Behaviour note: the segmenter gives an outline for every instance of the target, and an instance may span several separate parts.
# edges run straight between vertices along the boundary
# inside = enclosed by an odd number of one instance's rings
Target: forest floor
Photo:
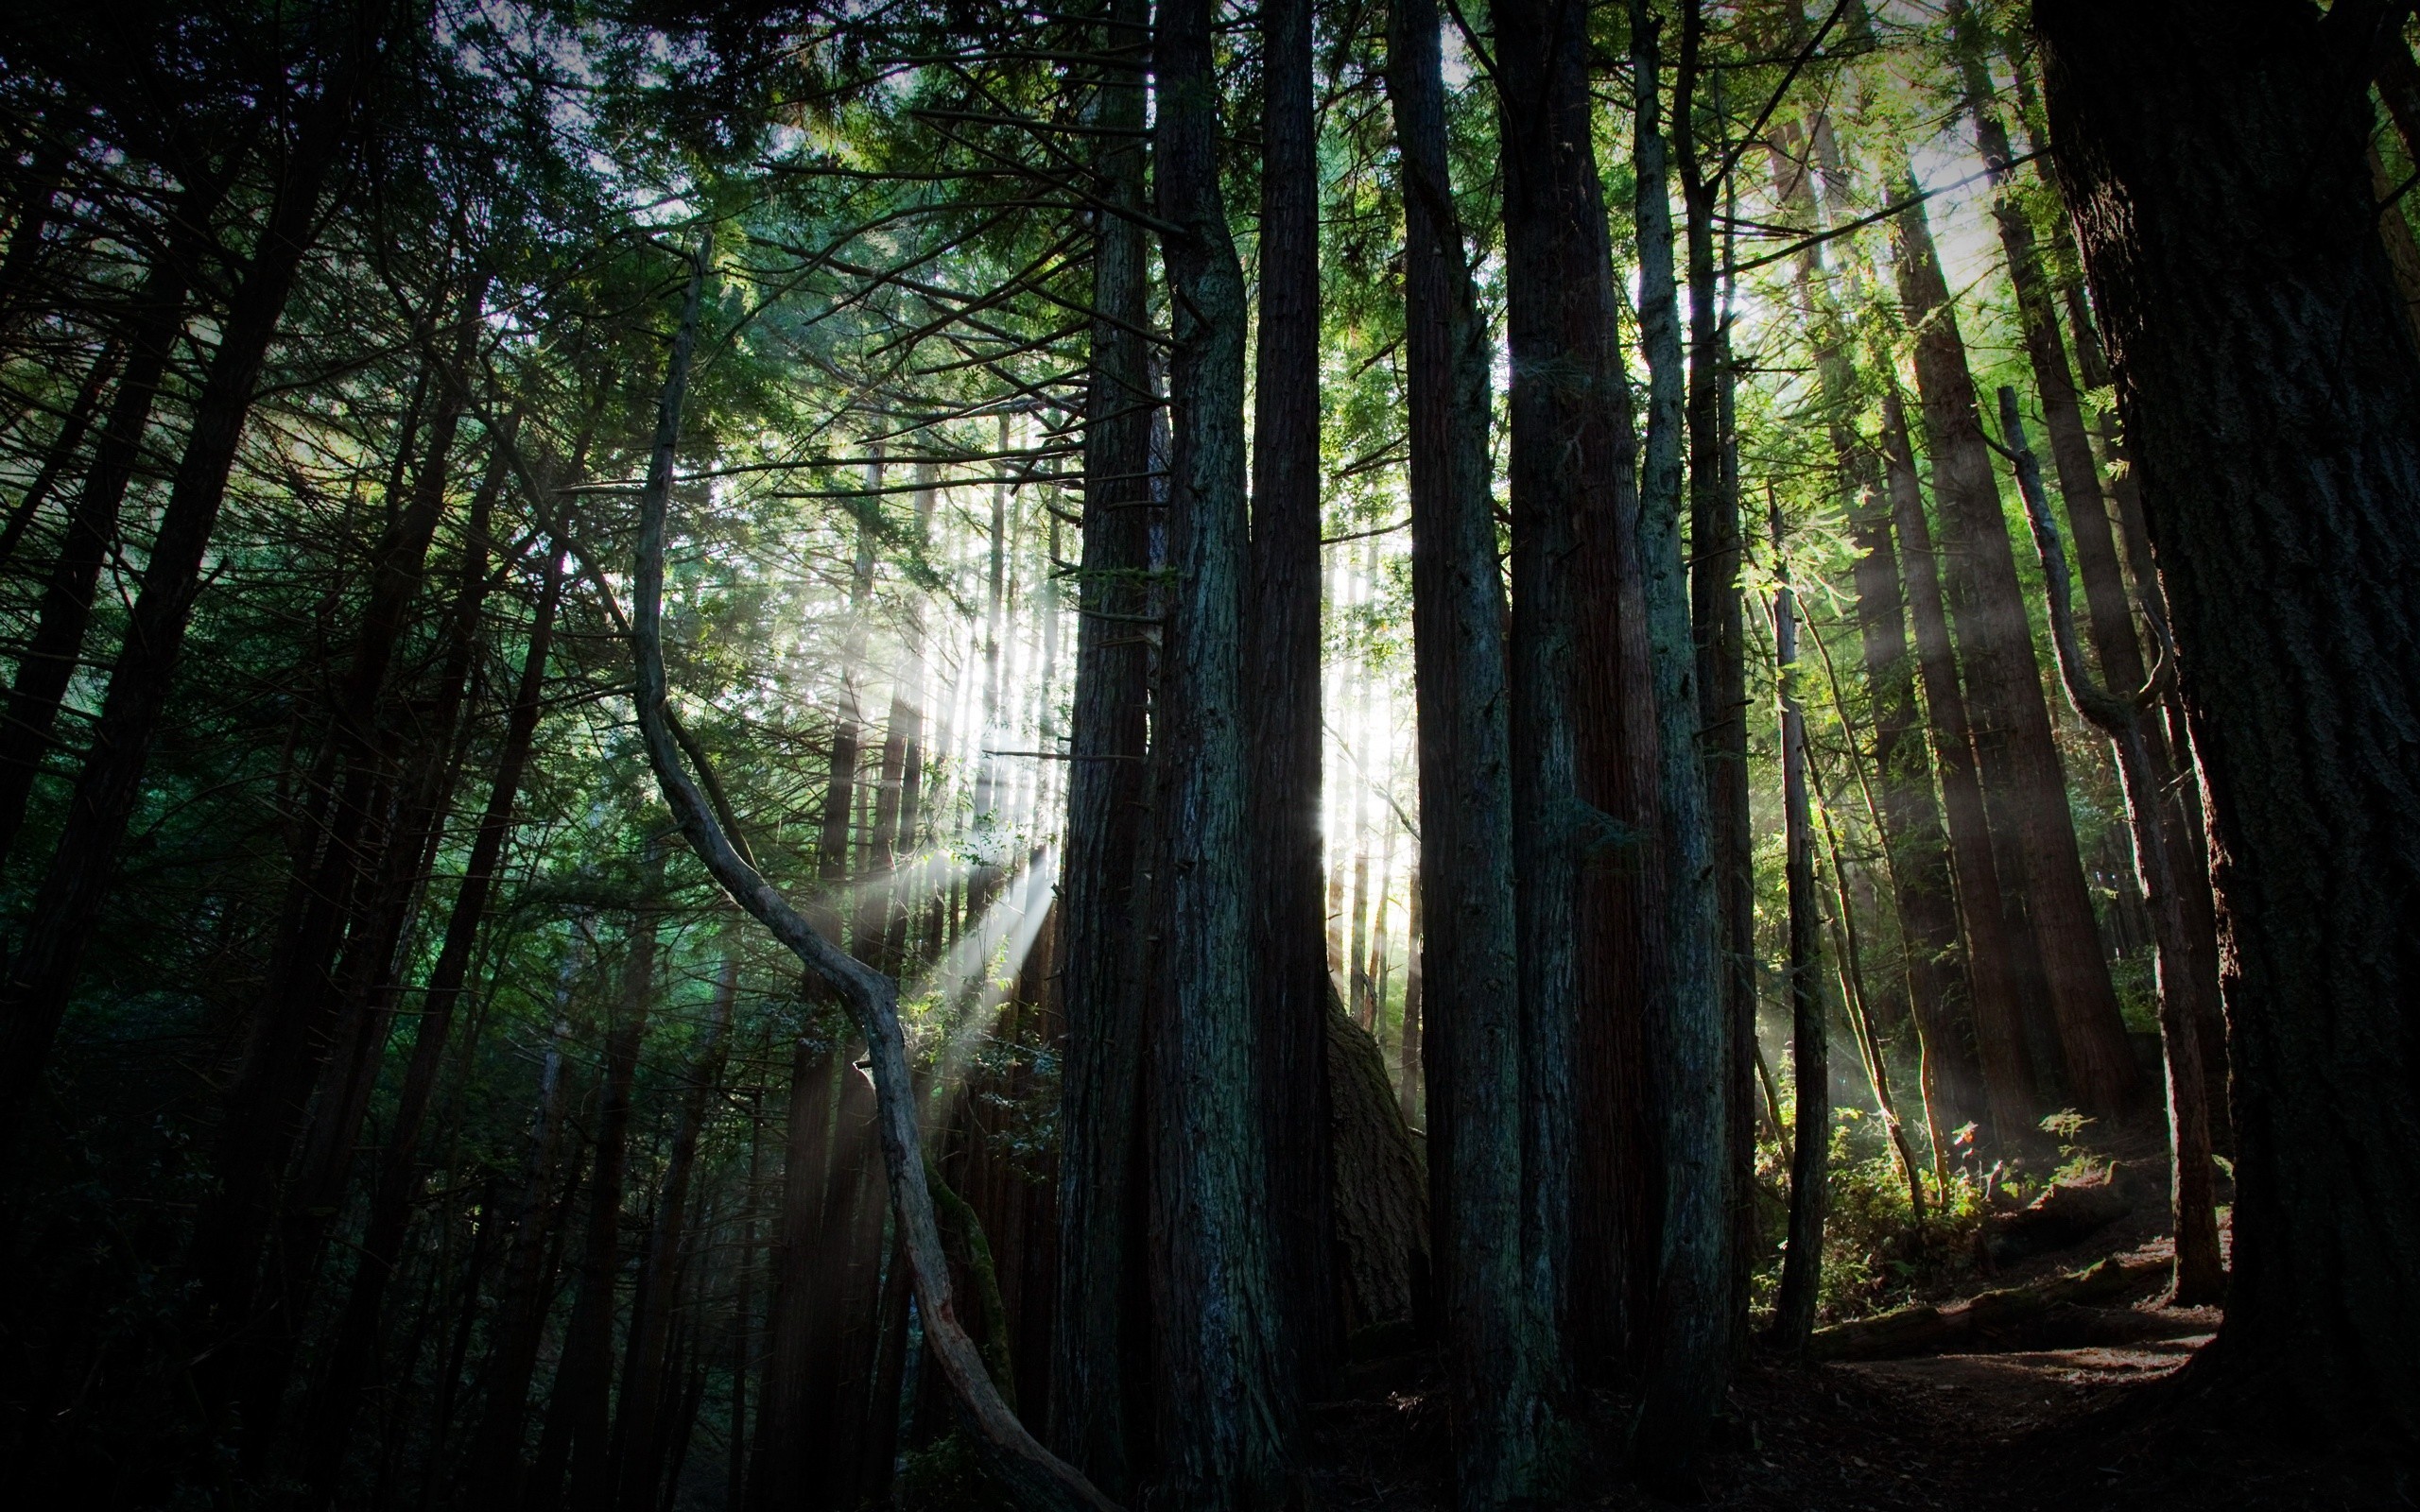
[[[2212,1407],[2192,1378],[2178,1379],[2221,1320],[2215,1308],[2144,1319],[2182,1337],[1815,1366],[1756,1359],[1736,1376],[1720,1450],[1709,1457],[1698,1505],[1777,1512],[1929,1509],[1986,1512],[2111,1508],[2138,1512],[2420,1507],[2420,1477],[2394,1466],[2354,1458],[2300,1454]],[[1447,1507],[1446,1413],[1442,1374],[1431,1358],[1408,1356],[1361,1367],[1349,1383],[1350,1398],[1314,1408],[1311,1496],[1322,1512],[1383,1508],[1412,1512]],[[1568,1506],[1629,1509],[1665,1506],[1620,1473],[1619,1443],[1631,1402],[1609,1393],[1599,1399]],[[1969,1282],[1966,1294],[2083,1267],[2107,1256],[2148,1263],[2170,1253],[2162,1222],[2130,1221],[2071,1247]],[[2156,1280],[2105,1310],[2160,1311]]]

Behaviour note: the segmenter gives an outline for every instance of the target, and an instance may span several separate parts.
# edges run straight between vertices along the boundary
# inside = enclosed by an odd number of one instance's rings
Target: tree
[[[1489,344],[1475,301],[1468,249],[1449,167],[1438,9],[1426,0],[1401,0],[1391,10],[1386,81],[1400,157],[1406,234],[1405,295],[1416,690],[1420,715],[1421,870],[1433,900],[1424,924],[1423,1065],[1428,1087],[1430,1214],[1440,1272],[1441,1323],[1454,1395],[1457,1493],[1466,1506],[1492,1506],[1514,1483],[1530,1383],[1521,1241],[1518,992],[1505,608],[1488,476]]]
[[[2420,945],[2405,923],[2419,883],[2420,804],[2402,732],[2420,721],[2408,648],[2420,644],[2411,515],[2420,474],[2420,351],[2399,315],[2362,163],[2370,60],[2394,8],[2342,4],[2327,14],[2263,7],[2108,9],[2047,0],[2037,7],[2053,144],[2108,345],[2178,648],[2179,669],[2209,807],[2229,1025],[2238,1181],[2233,1281],[2212,1373],[2246,1399],[2322,1432],[2370,1425],[2406,1443],[2420,1430],[2420,1397],[2394,1366],[2414,1343],[2415,1250],[2407,1208],[2375,1199],[2411,1180],[2414,1143],[2387,1130],[2412,1126],[2414,1082],[2396,1010],[2420,976]]]

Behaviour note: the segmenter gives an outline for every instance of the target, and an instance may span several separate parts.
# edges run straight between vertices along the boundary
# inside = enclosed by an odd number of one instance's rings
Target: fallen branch
[[[925,1167],[894,980],[856,960],[821,933],[736,850],[696,780],[687,769],[667,714],[661,626],[666,512],[684,392],[695,344],[712,237],[701,232],[682,318],[671,349],[641,509],[631,632],[636,666],[636,711],[647,751],[666,799],[692,848],[718,883],[842,1000],[866,1040],[878,1107],[878,1127],[894,1214],[903,1230],[926,1338],[950,1385],[978,1430],[988,1464],[1023,1504],[1036,1508],[1118,1511],[1081,1473],[1043,1448],[1007,1406],[958,1315]]]

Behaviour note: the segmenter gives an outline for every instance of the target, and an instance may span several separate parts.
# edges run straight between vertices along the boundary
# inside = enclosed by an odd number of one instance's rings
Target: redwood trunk
[[[1519,1055],[1504,594],[1489,490],[1490,343],[1478,312],[1449,171],[1438,10],[1433,0],[1403,0],[1392,9],[1386,81],[1403,165],[1414,657],[1419,740],[1425,973],[1422,1059],[1427,1083],[1430,1211],[1460,1486],[1464,1505],[1499,1495],[1523,1416],[1517,1394],[1527,1388],[1519,1235]]]
[[[2036,652],[1995,473],[1983,436],[1962,340],[1921,205],[1911,205],[1899,215],[1901,292],[1915,334],[1914,355],[1942,516],[1947,584],[1974,738],[2012,922],[2029,925],[2033,952],[2019,957],[2021,1006],[2031,1022],[2031,966],[2036,962],[2066,1097],[2073,1106],[2097,1118],[2129,1114],[2141,1103],[2141,1086],[2100,946],[2069,812],[2065,777],[2052,736]]]
[[[2420,707],[2411,669],[2420,655],[2420,540],[2410,526],[2420,490],[2420,358],[2376,235],[2364,163],[2368,30],[2400,11],[2360,2],[2328,12],[2245,4],[2108,7],[2046,0],[2037,6],[2057,159],[2107,336],[2178,648],[2183,688],[2208,801],[2232,1054],[2237,1189],[2233,1278],[2214,1370],[2261,1409],[2322,1432],[2420,1438],[2420,1384],[2405,1366],[2420,1344],[2420,1211],[2382,1196],[2420,1181],[2420,1086],[2407,1007],[2420,983],[2420,791],[2411,750]]]
[[[1248,633],[1253,696],[1247,707],[1252,763],[1253,946],[1259,1091],[1269,1164],[1270,1263],[1288,1391],[1315,1391],[1338,1363],[1342,1341],[1330,1235],[1331,1155],[1325,1056],[1326,977],[1322,899],[1320,801],[1322,791],[1319,177],[1313,84],[1311,0],[1263,0],[1264,95]]]

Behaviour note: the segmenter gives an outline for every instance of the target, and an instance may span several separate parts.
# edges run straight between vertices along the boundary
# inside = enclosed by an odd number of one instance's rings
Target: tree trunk
[[[1321,893],[1321,591],[1319,181],[1313,81],[1312,0],[1266,0],[1261,9],[1264,94],[1248,632],[1253,696],[1246,709],[1252,757],[1253,989],[1260,1048],[1258,1080],[1269,1169],[1270,1262],[1286,1391],[1313,1392],[1333,1372],[1341,1346],[1328,1210],[1331,1184],[1324,1020],[1327,996]]]
[[[2201,1057],[2209,1088],[2213,1147],[2231,1153],[2227,1029],[2221,991],[2217,910],[2212,889],[2207,820],[2186,706],[2173,678],[2156,713],[2162,740],[2180,774],[2168,785],[2169,819],[2178,850],[2172,866],[2181,879],[2177,900],[2186,912],[2186,936],[2196,981]],[[2112,466],[2111,496],[2125,548],[2129,577],[2147,624],[2167,627],[2171,619],[2151,545],[2136,473],[2125,445],[2116,409],[2104,409],[2100,418],[2104,455]]]
[[[719,1091],[728,1029],[737,989],[738,955],[726,949],[706,1024],[700,1034],[672,1134],[654,1219],[631,1304],[627,1353],[614,1432],[616,1488],[612,1503],[627,1512],[653,1512],[663,1470],[664,1419],[667,1405],[662,1393],[673,1362],[671,1336],[692,1176],[710,1100]]]
[[[1125,1369],[1138,1344],[1126,1326],[1139,1312],[1145,1256],[1128,1246],[1139,1224],[1143,1184],[1133,1160],[1141,1072],[1147,913],[1142,906],[1150,647],[1141,617],[1150,610],[1151,420],[1156,408],[1147,348],[1146,233],[1134,219],[1104,211],[1098,225],[1083,465],[1086,475],[1061,917],[1064,1039],[1060,1107],[1058,1289],[1051,1372],[1050,1443],[1113,1497],[1130,1491],[1148,1429],[1134,1410],[1143,1383]],[[1142,208],[1144,147],[1136,136],[1107,136],[1099,157],[1103,198],[1131,213]],[[1097,109],[1103,129],[1132,134],[1144,125],[1139,74],[1115,68],[1099,88]],[[1112,0],[1101,50],[1140,63],[1149,14],[1147,0]]]
[[[1986,1119],[1981,1132],[1988,1148],[2010,1155],[2034,1144],[2037,1100],[2021,1031],[2014,956],[2021,943],[2012,939],[1973,741],[1920,485],[1902,405],[1894,386],[1884,393],[1884,458],[1893,519],[1895,524],[1941,787],[1965,944],[1975,1036]]]
[[[1491,496],[1489,336],[1479,316],[1449,170],[1438,12],[1432,0],[1403,0],[1392,9],[1386,80],[1403,162],[1414,655],[1419,740],[1422,870],[1441,903],[1425,923],[1424,1064],[1428,1086],[1430,1203],[1461,1504],[1489,1506],[1517,1489],[1530,1383],[1520,1238],[1521,1085],[1504,602]]]
[[[626,1179],[632,1088],[638,1056],[655,999],[662,857],[661,841],[651,841],[644,895],[634,902],[618,1003],[607,1021],[597,1109],[596,1153],[579,1268],[579,1284],[563,1337],[562,1353],[549,1404],[547,1437],[558,1444],[553,1455],[542,1451],[530,1499],[542,1508],[555,1505],[560,1483],[569,1507],[587,1509],[609,1505],[613,1488],[609,1414],[614,1366],[612,1348],[620,1266],[620,1233]]]
[[[372,66],[383,9],[367,7],[353,22],[318,100],[304,112],[295,148],[277,177],[273,202],[251,257],[244,266],[196,399],[191,425],[109,683],[88,757],[70,799],[67,820],[36,894],[0,996],[0,1157],[10,1152],[25,1108],[36,1093],[113,872],[116,853],[137,803],[151,743],[173,686],[178,657],[201,581],[200,571],[266,358],[301,266],[318,231],[322,187],[352,133],[354,111]]]
[[[1862,400],[1838,299],[1829,284],[1821,248],[1810,246],[1799,260],[1797,283],[1815,330],[1818,387],[1852,541],[1857,548],[1852,573],[1874,746],[1876,817],[1888,855],[1887,870],[1898,920],[1909,1001],[1924,1050],[1923,1091],[1939,1160],[1948,1159],[1940,1133],[1986,1120],[1947,841],[1936,801],[1916,693],[1901,576],[1878,452],[1858,433],[1855,417]],[[1812,219],[1818,208],[1813,174],[1798,160],[1775,150],[1776,196]],[[1829,174],[1836,165],[1829,120],[1819,112],[1813,123],[1814,145]]]
[[[1775,1307],[1774,1339],[1793,1354],[1805,1350],[1813,1328],[1821,1282],[1824,1232],[1827,1207],[1831,1111],[1827,1031],[1821,978],[1821,920],[1816,881],[1804,713],[1794,690],[1797,635],[1795,596],[1785,581],[1773,597],[1773,622],[1779,730],[1783,772],[1789,992],[1792,1013],[1792,1065],[1795,1092],[1795,1145],[1791,1165],[1787,1249]],[[1776,509],[1772,525],[1777,555],[1781,523]]]
[[[2039,6],[2053,141],[2106,334],[2178,650],[2180,678],[2208,807],[2230,1043],[2237,1185],[2233,1274],[2214,1369],[2256,1400],[2326,1432],[2379,1428],[2405,1446],[2420,1435],[2420,1389],[2397,1365],[2420,1340],[2420,1241],[2410,1208],[2376,1197],[2413,1180],[2420,1108],[2402,1009],[2420,979],[2420,942],[2409,923],[2420,885],[2420,801],[2410,747],[2420,712],[2410,669],[2420,648],[2411,503],[2420,490],[2420,348],[2399,318],[2364,173],[2366,44],[2390,10],[2361,3],[2316,15],[2240,5],[2106,10],[2052,2]]]
[[[1159,1321],[1162,1400],[1184,1406],[1163,1416],[1159,1495],[1202,1508],[1253,1506],[1275,1499],[1282,1472],[1286,1394],[1274,1338],[1263,1195],[1267,1152],[1252,1090],[1260,1057],[1251,1009],[1248,778],[1243,725],[1243,616],[1248,558],[1243,419],[1245,312],[1243,281],[1220,198],[1217,154],[1218,110],[1208,0],[1163,0],[1155,38],[1159,95],[1154,138],[1161,238],[1175,317],[1170,391],[1175,421],[1167,529],[1173,579],[1164,705],[1170,722],[1164,812],[1168,881],[1153,1056],[1153,1205],[1159,1234],[1151,1294]]]
[[[1653,20],[1643,0],[1634,0],[1632,14],[1637,88],[1637,213],[1641,265],[1640,329],[1650,369],[1650,417],[1640,474],[1638,536],[1657,729],[1666,964],[1663,1001],[1651,1031],[1654,1074],[1664,1083],[1658,1109],[1664,1182],[1659,1265],[1645,1347],[1645,1379],[1633,1452],[1639,1473],[1652,1485],[1681,1491],[1690,1485],[1728,1381],[1734,1314],[1729,1096],[1733,1028],[1723,989],[1714,856],[1701,741],[1699,691],[1680,532],[1683,369]]]
[[[1591,947],[1582,965],[1582,846],[1599,860],[1607,835],[1587,833],[1580,805],[1612,804],[1623,819],[1634,816],[1622,717],[1623,629],[1618,608],[1631,553],[1623,521],[1634,499],[1634,441],[1616,326],[1606,216],[1591,137],[1584,14],[1578,9],[1523,4],[1498,8],[1499,114],[1505,221],[1506,335],[1511,354],[1509,482],[1512,609],[1509,658],[1514,876],[1517,921],[1521,1236],[1526,1336],[1510,1342],[1521,1373],[1488,1489],[1464,1486],[1464,1502],[1540,1495],[1552,1474],[1548,1435],[1568,1374],[1564,1331],[1573,1294],[1575,1057],[1583,1001],[1592,1019],[1637,990],[1638,955],[1619,931],[1588,930]],[[1588,1106],[1622,1106],[1611,1087],[1626,1070],[1617,1052],[1592,1058]],[[1585,926],[1603,925],[1608,879],[1596,878]],[[1591,626],[1588,664],[1580,662],[1582,625],[1602,618],[1610,595],[1614,624]],[[1603,1040],[1619,1045],[1624,1026],[1600,1026]],[[1616,1331],[1599,1322],[1592,1344]],[[1619,1149],[1624,1130],[1602,1131]]]
[[[549,558],[488,801],[452,907],[443,942],[425,987],[414,1046],[386,1145],[354,1280],[308,1432],[305,1477],[319,1504],[333,1497],[360,1398],[372,1381],[384,1295],[401,1254],[424,1173],[420,1141],[478,937],[512,828],[512,815],[533,747],[562,588],[564,547],[559,541]]]
[[[2119,692],[2091,682],[2073,624],[2066,560],[2045,498],[2038,467],[2023,434],[2014,388],[2003,387],[1999,391],[2000,418],[2044,569],[2057,658],[2063,680],[2077,710],[2110,737],[2115,747],[2135,842],[2135,868],[2154,918],[2159,1019],[2165,1055],[2171,1169],[2171,1210],[2175,1261],[2170,1305],[2196,1306],[2223,1303],[2224,1279],[2216,1221],[2205,1081],[2199,1061],[2199,1029],[2188,1006],[2190,957],[2184,936],[2185,920],[2170,866],[2172,846],[2163,820],[2162,784],[2141,730],[2143,706],[2156,697],[2157,688],[2145,684]]]
[[[572,1167],[566,1187],[577,1181],[578,1150],[564,1162],[562,1142],[567,1130],[565,1049],[571,1036],[570,1001],[580,958],[577,953],[565,964],[559,980],[553,1034],[541,1070],[521,1183],[512,1208],[510,1246],[498,1285],[486,1374],[486,1397],[480,1422],[464,1460],[463,1485],[467,1503],[493,1512],[519,1506],[528,1393],[552,1295],[557,1242],[570,1193],[554,1199],[560,1163]]]
[[[804,1398],[811,1363],[810,1338],[819,1300],[815,1294],[829,1160],[837,1048],[800,1037],[793,1048],[781,1202],[773,1244],[774,1275],[754,1446],[754,1465],[749,1476],[750,1506],[759,1512],[777,1512],[801,1504],[807,1491],[800,1457],[807,1436],[816,1427],[805,1415]]]
[[[2085,885],[2032,639],[1994,470],[1983,438],[1962,341],[1921,204],[1911,204],[1898,215],[1900,287],[1914,336],[1915,362],[1942,513],[1950,604],[1966,679],[1966,696],[1987,808],[2004,862],[1999,876],[2003,896],[2030,924],[2034,953],[2018,957],[2021,971],[2037,959],[2068,1101],[2090,1116],[2112,1117],[2132,1113],[2140,1101],[2140,1080],[2125,1035]]]
[[[58,709],[79,663],[100,570],[116,545],[121,507],[141,455],[156,397],[186,322],[186,300],[205,252],[203,232],[228,183],[223,174],[192,187],[178,198],[160,258],[134,295],[126,363],[43,587],[35,627],[19,659],[0,725],[0,863],[13,851],[35,783],[49,752]]]
[[[1688,316],[1687,418],[1690,608],[1718,916],[1717,951],[1725,1022],[1727,1201],[1737,1227],[1732,1277],[1735,1329],[1744,1329],[1749,1297],[1748,1258],[1756,1238],[1751,1185],[1754,1163],[1754,1073],[1757,999],[1753,838],[1748,762],[1745,604],[1740,576],[1744,555],[1734,417],[1736,399],[1728,309],[1722,309],[1716,249],[1719,194],[1735,193],[1732,179],[1710,182],[1699,165],[1703,148],[1723,155],[1723,77],[1711,70],[1708,110],[1696,97],[1705,29],[1702,0],[1690,0],[1683,9],[1683,39],[1673,101],[1672,165],[1680,177],[1685,209]],[[1703,108],[1716,140],[1699,144],[1696,118]]]

